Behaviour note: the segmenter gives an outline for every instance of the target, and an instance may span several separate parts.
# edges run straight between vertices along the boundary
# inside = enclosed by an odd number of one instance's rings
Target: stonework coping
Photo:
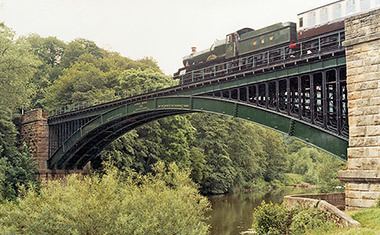
[[[333,221],[337,224],[344,227],[356,227],[360,226],[360,223],[333,205],[324,200],[322,200],[306,197],[309,195],[290,195],[284,197],[284,204],[291,208],[297,207],[308,208],[316,208],[322,211],[327,212]],[[319,195],[323,198],[323,193]],[[344,197],[344,193],[342,193]]]
[[[346,182],[360,182],[367,183],[372,182],[379,183],[380,185],[380,170],[345,170],[343,171],[339,171],[338,176],[341,181]]]

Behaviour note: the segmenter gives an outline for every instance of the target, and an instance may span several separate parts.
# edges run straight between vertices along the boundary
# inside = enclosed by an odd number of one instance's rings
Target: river
[[[238,193],[226,195],[214,196],[209,197],[212,207],[210,214],[211,235],[238,235],[242,232],[246,231],[251,228],[253,216],[253,211],[262,201],[281,202],[285,195],[310,192],[310,190],[290,189],[284,189],[265,194],[253,193]]]

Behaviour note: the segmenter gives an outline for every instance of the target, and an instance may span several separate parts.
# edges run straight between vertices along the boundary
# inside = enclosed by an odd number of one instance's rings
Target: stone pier
[[[349,143],[347,169],[339,173],[340,179],[345,182],[346,204],[346,209],[356,209],[374,206],[380,197],[380,10],[376,10],[347,19],[345,23],[346,31],[346,40],[344,44],[346,48],[347,74],[348,107],[349,125]]]
[[[22,139],[29,147],[31,153],[37,164],[38,170],[40,176],[48,174],[47,164],[48,154],[48,132],[47,113],[43,112],[42,109],[37,109],[25,113],[21,118],[21,122],[20,133]]]
[[[25,113],[21,118],[20,135],[22,139],[28,146],[30,150],[32,156],[36,162],[38,168],[39,178],[41,180],[47,180],[65,177],[68,174],[75,173],[82,174],[87,172],[81,170],[71,171],[53,171],[47,168],[47,162],[49,155],[48,149],[49,145],[49,130],[47,120],[47,114],[41,109],[36,109]]]

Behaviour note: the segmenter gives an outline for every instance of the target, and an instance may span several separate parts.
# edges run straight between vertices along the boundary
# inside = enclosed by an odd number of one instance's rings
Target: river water
[[[290,189],[285,189],[264,194],[262,193],[239,193],[227,195],[211,196],[209,198],[212,208],[210,215],[211,235],[238,235],[242,232],[246,231],[251,228],[253,216],[253,211],[262,201],[281,202],[285,195],[303,193],[310,192],[310,190]]]

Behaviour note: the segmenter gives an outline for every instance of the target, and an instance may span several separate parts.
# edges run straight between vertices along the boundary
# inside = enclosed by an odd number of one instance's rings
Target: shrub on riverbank
[[[174,164],[167,168],[160,163],[156,168],[155,175],[140,176],[136,174],[132,174],[126,177],[122,177],[113,169],[103,176],[91,176],[81,177],[73,175],[68,177],[65,181],[53,181],[42,187],[40,192],[33,190],[28,190],[23,197],[14,202],[0,204],[0,231],[11,234],[135,234],[207,234],[208,230],[205,214],[209,206],[207,199],[199,195],[194,185],[189,178],[188,173],[180,172]]]
[[[367,209],[363,209],[349,212],[352,218],[356,220],[361,224],[360,227],[342,228],[331,228],[327,230],[322,231],[319,229],[312,230],[307,233],[313,235],[318,235],[322,234],[327,235],[337,235],[335,234],[344,235],[378,235],[380,232],[380,208],[369,208]]]
[[[259,234],[289,234],[289,229],[291,224],[291,220],[293,216],[291,211],[286,209],[283,205],[263,202],[259,207],[254,210],[253,229]]]
[[[290,234],[304,234],[308,231],[312,229],[320,229],[320,231],[325,230],[331,227],[334,227],[332,223],[328,222],[328,216],[326,213],[319,210],[315,208],[309,208],[305,209],[301,208],[295,208],[291,209],[287,208],[282,204],[278,204],[268,203],[263,202],[259,207],[254,210],[253,221],[253,229],[259,234],[271,234],[275,235]]]

